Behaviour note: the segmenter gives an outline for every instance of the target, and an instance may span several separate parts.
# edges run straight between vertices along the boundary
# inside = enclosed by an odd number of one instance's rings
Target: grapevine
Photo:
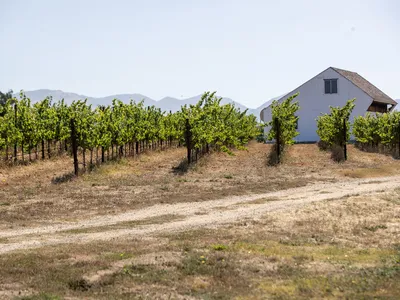
[[[321,141],[320,145],[327,145],[326,148],[332,149],[332,158],[338,161],[345,160],[347,159],[347,153],[346,146],[347,142],[350,138],[351,131],[350,128],[350,121],[349,121],[351,113],[355,106],[355,99],[351,99],[342,107],[334,107],[330,106],[330,113],[321,115],[317,119],[317,133],[319,136]]]
[[[176,113],[164,112],[154,106],[145,107],[143,102],[137,102],[132,101],[126,104],[115,98],[110,106],[93,107],[85,100],[77,100],[68,105],[63,100],[54,102],[50,97],[32,105],[30,100],[21,91],[20,100],[13,98],[8,100],[5,104],[0,106],[0,151],[5,152],[4,161],[18,160],[20,156],[24,161],[24,153],[29,152],[29,162],[33,159],[30,152],[34,151],[37,160],[40,147],[41,159],[49,158],[56,154],[71,150],[72,145],[76,146],[83,168],[91,167],[107,160],[130,155],[136,155],[148,149],[162,149],[171,145],[176,141],[181,145],[185,145],[197,154],[212,148],[230,153],[232,148],[243,149],[248,141],[257,135],[256,120],[255,116],[248,116],[245,112],[241,112],[231,104],[221,105],[221,98],[216,97],[214,93],[205,93],[196,105],[186,106]],[[191,144],[187,143],[187,123],[190,127]],[[99,149],[101,153],[99,159]]]
[[[271,105],[272,119],[269,123],[265,124],[270,127],[270,129],[267,136],[267,140],[271,141],[273,140],[275,141],[275,145],[270,155],[270,164],[280,163],[282,154],[286,145],[294,144],[294,138],[299,134],[297,131],[298,117],[296,114],[300,107],[298,102],[293,102],[295,98],[300,94],[297,93],[280,102],[275,100]]]

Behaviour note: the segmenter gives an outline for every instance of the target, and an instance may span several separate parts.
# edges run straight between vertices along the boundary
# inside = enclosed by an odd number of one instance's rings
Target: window
[[[338,91],[337,82],[339,80],[335,79],[324,79],[325,89],[325,94],[337,94]]]

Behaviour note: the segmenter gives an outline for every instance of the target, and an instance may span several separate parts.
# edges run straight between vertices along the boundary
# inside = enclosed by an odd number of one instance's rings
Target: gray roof
[[[374,101],[381,103],[395,105],[397,105],[397,102],[384,93],[382,91],[367,80],[357,73],[337,68],[332,67],[333,71],[334,70],[347,79],[362,90],[371,97],[372,97]]]

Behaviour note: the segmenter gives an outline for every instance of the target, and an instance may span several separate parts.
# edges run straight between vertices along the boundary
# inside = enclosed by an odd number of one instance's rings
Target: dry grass
[[[152,217],[150,217],[138,220],[120,222],[116,224],[104,226],[90,227],[82,228],[78,229],[74,229],[63,231],[63,234],[75,234],[95,232],[101,232],[110,230],[123,229],[127,229],[139,226],[148,225],[168,223],[173,221],[184,220],[186,216],[174,214],[168,214]]]
[[[0,228],[20,227],[40,225],[57,222],[72,221],[105,214],[113,214],[161,203],[169,203],[211,200],[230,196],[257,193],[262,193],[301,186],[317,181],[335,181],[344,177],[368,177],[385,176],[389,174],[398,174],[398,162],[387,156],[373,153],[365,153],[349,145],[349,158],[347,162],[338,164],[332,161],[327,152],[319,151],[317,145],[295,145],[288,148],[282,165],[275,167],[267,167],[268,152],[271,146],[252,142],[245,151],[235,151],[233,156],[222,153],[214,153],[205,157],[187,172],[181,175],[173,171],[178,166],[184,157],[185,149],[172,149],[165,151],[144,154],[137,158],[131,158],[105,164],[91,173],[86,174],[77,179],[56,184],[54,179],[70,174],[72,167],[71,159],[64,156],[45,161],[36,162],[31,165],[0,169]]]
[[[63,294],[73,297],[85,297],[85,291],[92,286],[87,285],[83,279],[83,274],[90,274],[96,271],[107,269],[117,261],[129,259],[135,256],[147,253],[149,248],[159,245],[161,241],[153,242],[155,241],[137,240],[132,239],[123,241],[115,241],[108,243],[100,243],[73,245],[58,247],[45,248],[40,251],[22,252],[10,255],[0,256],[0,264],[3,266],[0,269],[0,289],[4,295],[0,294],[0,298],[5,298],[19,295],[21,291],[31,295],[43,295],[36,299],[53,299],[44,297],[46,296]],[[16,282],[20,283],[17,289],[10,288]],[[107,282],[99,283],[98,287],[101,288],[102,284],[107,285]]]
[[[315,203],[294,211],[281,211],[272,213],[259,220],[245,220],[225,228],[196,230],[144,239],[117,239],[111,242],[99,242],[75,245],[70,244],[0,255],[0,298],[49,299],[75,298],[100,299],[130,299],[134,297],[148,299],[188,299],[192,298],[215,299],[251,299],[370,298],[399,298],[400,254],[400,189],[382,196],[350,197],[339,200]],[[339,164],[332,161],[328,152],[319,151],[316,145],[296,145],[288,148],[282,166],[267,167],[268,145],[251,143],[246,151],[235,151],[233,157],[218,152],[206,157],[181,176],[174,171],[184,156],[184,149],[172,149],[167,151],[145,154],[138,158],[109,163],[89,174],[61,184],[54,184],[54,178],[59,178],[71,171],[72,165],[68,157],[0,170],[0,228],[16,227],[75,220],[102,214],[111,214],[155,204],[209,200],[227,196],[265,192],[299,186],[316,181],[334,181],[349,177],[376,177],[400,174],[399,162],[387,156],[373,153],[364,153],[349,145],[349,161]],[[178,215],[165,215],[136,222],[116,225],[129,227],[156,223],[161,224],[180,219]],[[261,204],[275,199],[261,199],[248,204]],[[114,226],[94,230],[109,230]],[[2,239],[0,243],[8,243],[8,239]]]
[[[398,171],[396,167],[392,165],[386,165],[381,167],[373,168],[358,168],[345,170],[341,171],[341,174],[346,177],[355,178],[372,178],[377,177],[390,176],[397,175]]]
[[[60,299],[64,298],[115,299],[145,298],[160,299],[282,299],[339,298],[356,299],[373,298],[396,299],[400,297],[400,221],[400,190],[377,196],[347,198],[339,200],[314,203],[297,210],[274,212],[257,221],[242,222],[218,229],[202,229],[164,235],[149,239],[128,239],[77,245],[67,245],[20,252],[0,256],[0,296],[26,295],[26,299]]]

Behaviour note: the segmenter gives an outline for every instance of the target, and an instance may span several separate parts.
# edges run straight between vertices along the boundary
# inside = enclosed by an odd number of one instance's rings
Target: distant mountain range
[[[59,90],[39,89],[41,90],[27,91],[25,92],[26,96],[30,98],[33,103],[40,101],[49,96],[51,96],[55,101],[63,99],[70,105],[74,100],[84,99],[88,99],[88,102],[94,106],[103,105],[110,105],[113,99],[117,98],[125,103],[129,103],[131,99],[137,102],[144,100],[145,107],[154,105],[164,111],[169,111],[176,112],[184,105],[196,104],[201,99],[201,95],[196,96],[184,99],[179,99],[171,97],[165,97],[158,101],[141,94],[119,94],[102,97],[92,97],[84,95],[80,95],[75,93],[65,92]],[[261,110],[268,106],[274,100],[281,98],[283,95],[267,100],[263,105],[256,108],[249,108],[229,98],[223,97],[221,102],[223,104],[232,103],[242,111],[248,109],[247,114],[254,114],[259,120]],[[398,110],[400,109],[399,105],[394,109]],[[397,99],[396,102],[400,103],[400,99]],[[19,97],[18,92],[14,96]]]
[[[196,96],[184,99],[179,99],[171,97],[165,97],[158,101],[141,94],[119,94],[102,97],[92,97],[58,90],[40,89],[41,90],[25,91],[25,95],[34,103],[42,100],[49,96],[51,96],[55,101],[64,99],[67,104],[71,104],[75,100],[84,99],[88,99],[88,103],[94,106],[103,105],[110,105],[113,99],[117,98],[125,103],[129,103],[131,99],[137,102],[144,100],[144,106],[150,106],[154,105],[164,111],[170,111],[175,112],[180,110],[181,106],[195,104],[201,99],[201,95]],[[248,109],[248,114],[254,114],[258,119],[260,115],[260,111],[275,99],[281,98],[277,97],[265,102],[264,104],[257,108],[249,108],[229,98],[223,97],[221,103],[223,104],[232,103],[242,111]],[[15,93],[15,97],[19,97],[19,93]]]

